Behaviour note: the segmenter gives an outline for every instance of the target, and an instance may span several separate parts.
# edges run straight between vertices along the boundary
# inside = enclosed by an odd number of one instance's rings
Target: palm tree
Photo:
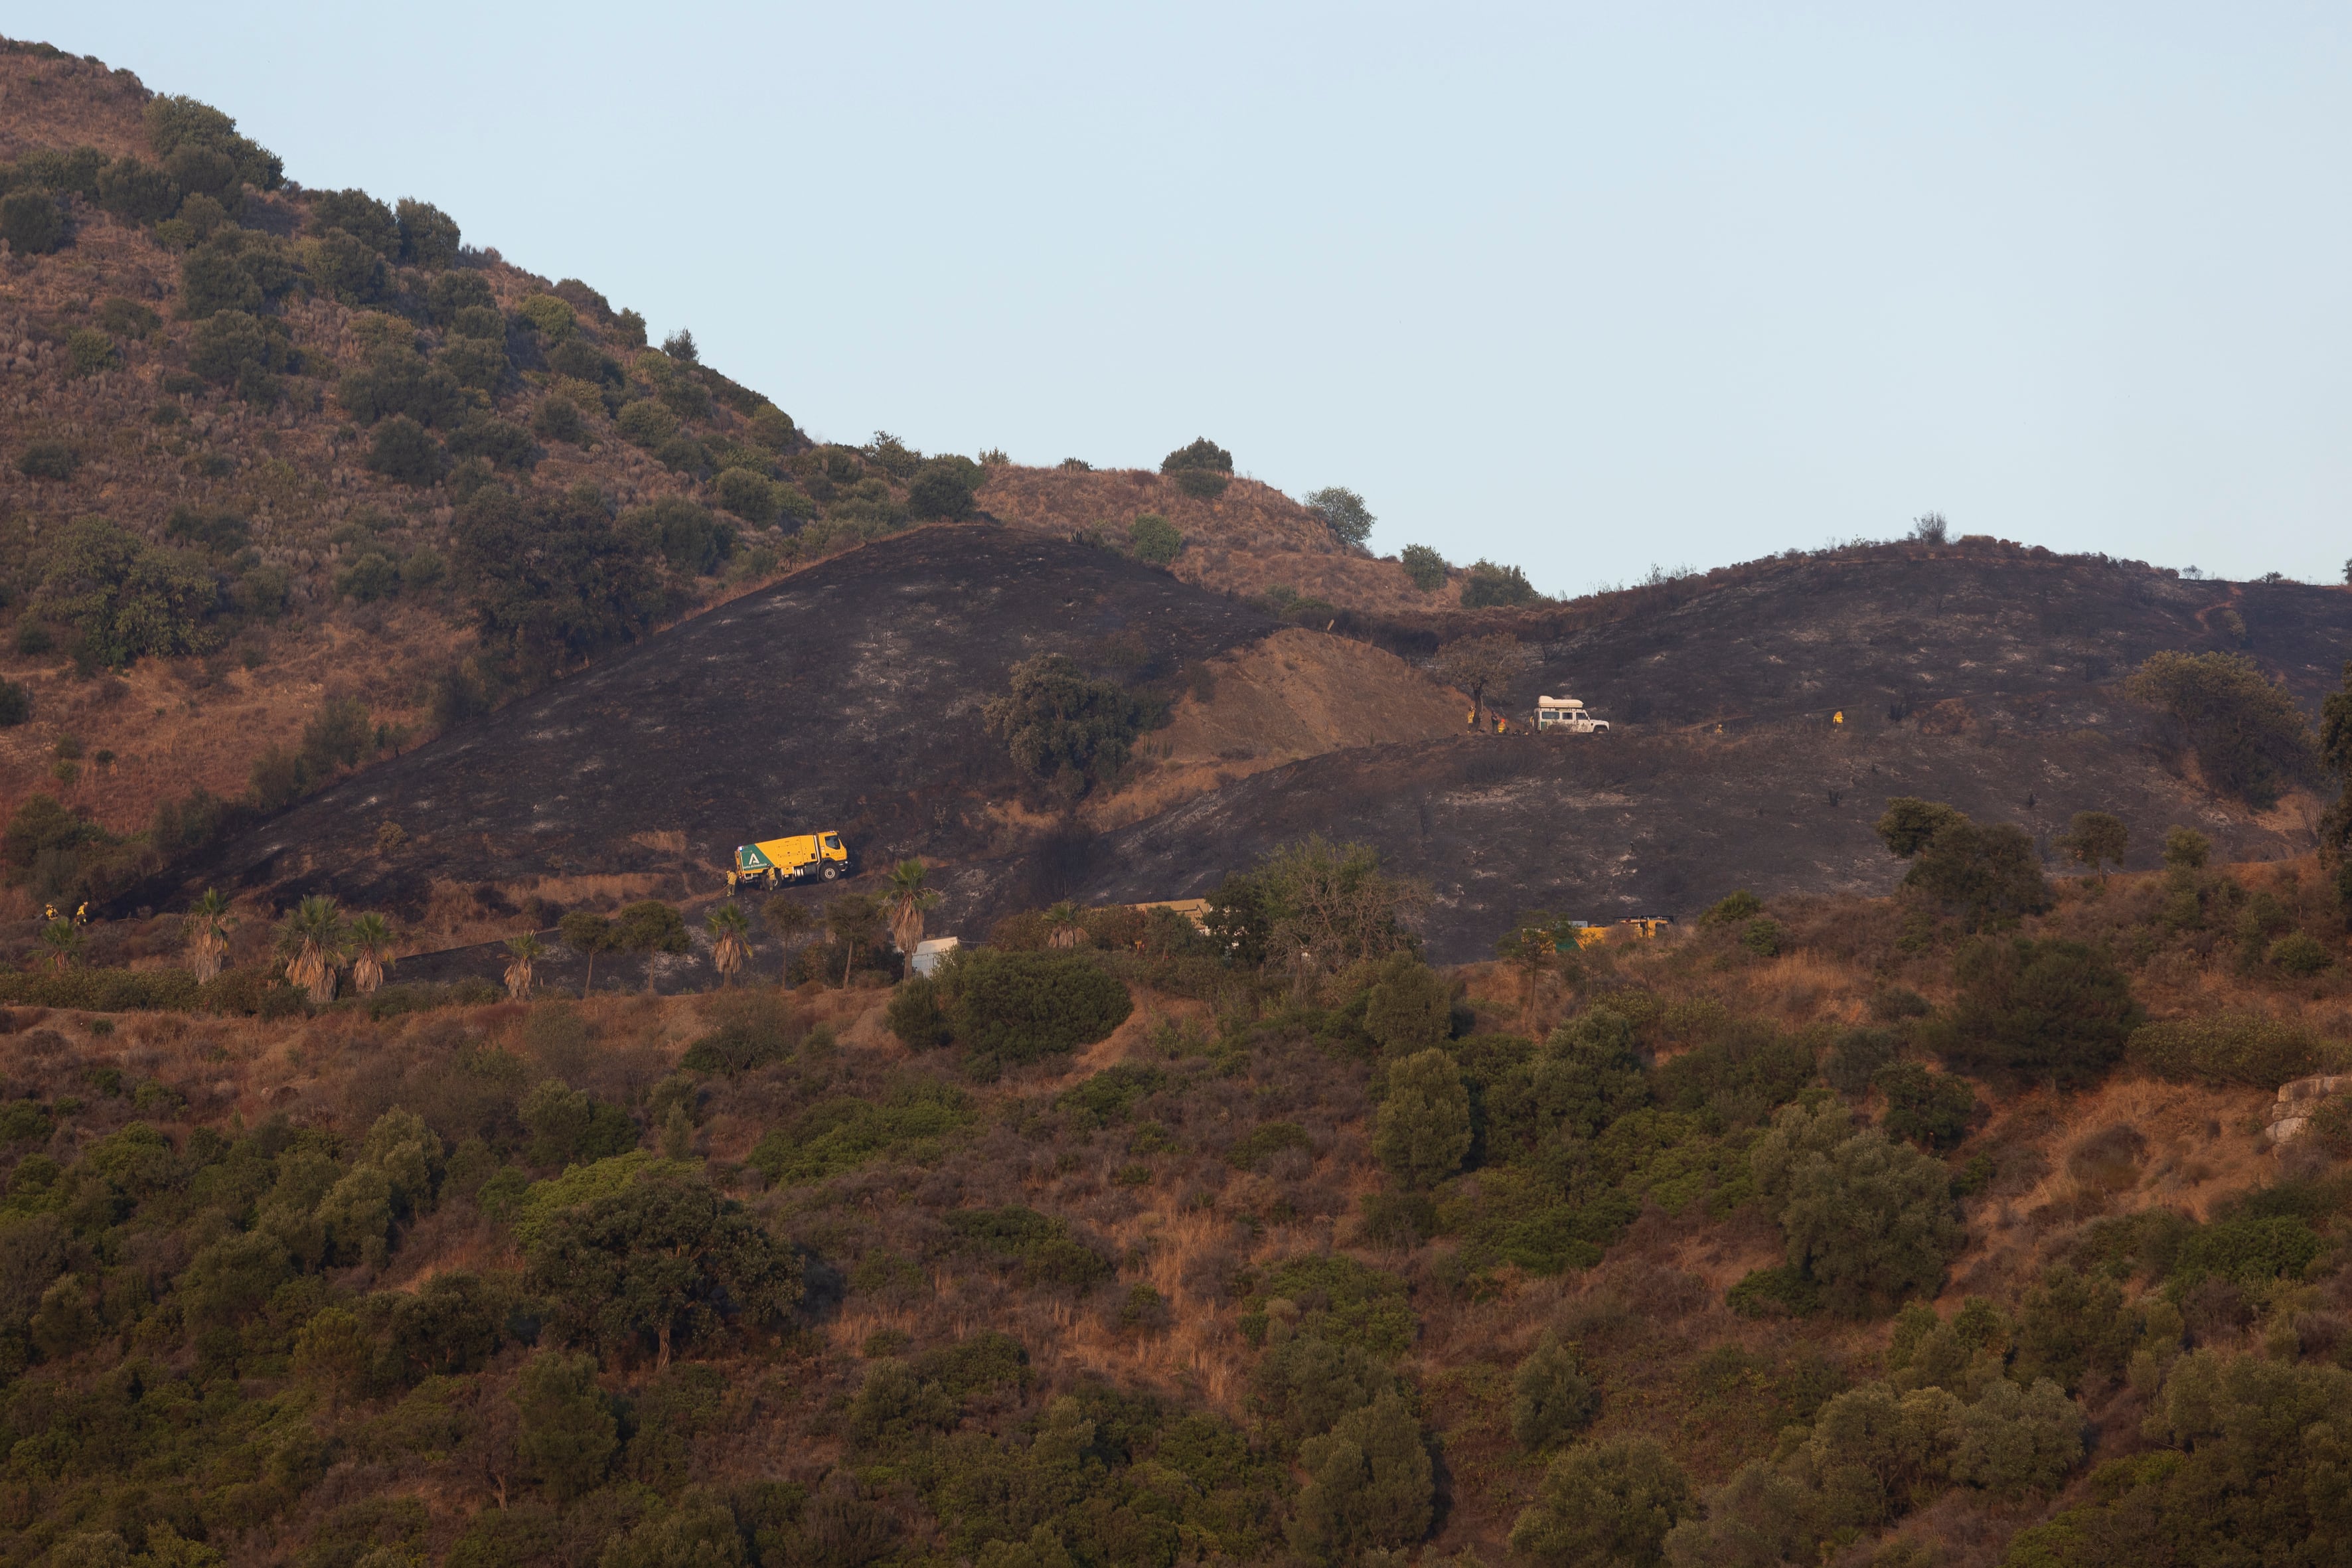
[[[1085,935],[1081,912],[1073,901],[1063,900],[1050,907],[1044,917],[1049,931],[1049,945],[1057,949],[1070,949],[1077,947]]]
[[[527,933],[507,940],[505,944],[511,956],[504,973],[504,982],[512,999],[519,1002],[528,1002],[532,985],[534,963],[546,950],[534,933]]]
[[[48,958],[53,970],[61,973],[67,970],[82,944],[82,933],[70,920],[59,919],[49,921],[39,932],[39,941],[48,951]]]
[[[749,954],[750,919],[742,910],[730,902],[720,905],[706,917],[706,929],[714,940],[713,964],[721,975],[723,987],[731,984],[733,973],[742,966]]]
[[[278,950],[288,960],[285,973],[289,983],[305,990],[313,1005],[323,1005],[333,1000],[337,973],[344,958],[345,921],[334,900],[323,895],[306,897],[281,925]]]
[[[892,936],[901,952],[911,958],[923,936],[926,911],[939,902],[939,893],[925,887],[926,868],[919,859],[909,858],[899,863],[889,874],[885,903]]]
[[[781,893],[765,900],[761,909],[761,918],[769,930],[776,934],[782,951],[782,963],[780,985],[789,985],[792,954],[797,940],[806,932],[813,923],[812,914],[805,906]]]
[[[355,950],[352,972],[355,991],[362,995],[372,995],[383,983],[384,971],[392,961],[389,953],[395,936],[383,916],[372,912],[361,916],[352,921],[349,934]]]
[[[207,889],[193,906],[185,922],[187,943],[192,958],[192,969],[199,984],[206,984],[216,978],[225,966],[228,933],[236,923],[230,912],[230,901],[215,889]]]

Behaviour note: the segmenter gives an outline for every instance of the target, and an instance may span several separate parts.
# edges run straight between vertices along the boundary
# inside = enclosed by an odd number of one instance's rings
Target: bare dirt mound
[[[718,887],[734,846],[752,837],[830,826],[846,833],[869,868],[906,856],[965,858],[1013,848],[997,807],[1020,788],[1005,750],[984,733],[980,707],[1003,690],[1012,663],[1052,650],[1141,679],[1169,677],[1274,629],[1264,615],[1108,552],[981,524],[929,528],[876,542],[740,598],[310,800],[235,842],[180,879],[184,890],[215,879],[283,900],[315,889],[415,914],[432,904],[436,887],[495,883],[503,898],[572,893],[602,878],[635,878],[676,898]]]
[[[1149,736],[1139,749],[1140,774],[1119,792],[1090,805],[1084,815],[1088,826],[1103,830],[1134,822],[1204,791],[1290,762],[1342,749],[1441,738],[1463,729],[1465,700],[1387,651],[1349,639],[1293,626],[1207,662],[1198,685],[1210,695],[1188,694],[1176,704],[1167,727]]]
[[[1433,958],[1453,963],[1482,958],[1521,910],[1539,908],[1601,921],[1643,912],[1689,916],[1738,887],[1769,898],[1790,893],[1887,892],[1902,874],[1872,829],[1888,796],[1916,795],[1944,800],[1981,819],[2017,821],[2046,847],[2075,810],[2112,810],[2132,829],[2135,863],[2152,862],[2165,828],[2186,822],[2210,835],[2227,859],[2272,859],[2304,851],[2308,835],[2215,809],[2132,747],[2105,735],[1925,736],[1906,728],[1870,732],[1783,724],[1733,737],[1624,733],[1607,737],[1475,736],[1333,753],[1262,773],[1094,841],[1076,866],[1072,892],[1093,904],[1199,896],[1277,845],[1315,834],[1376,846],[1389,869],[1425,881],[1433,898],[1424,929]],[[999,904],[983,865],[958,874],[959,908]]]

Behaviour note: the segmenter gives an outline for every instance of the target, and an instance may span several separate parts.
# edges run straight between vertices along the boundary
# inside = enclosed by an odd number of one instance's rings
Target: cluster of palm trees
[[[874,942],[878,928],[887,927],[898,949],[910,957],[922,940],[928,911],[938,904],[940,894],[927,886],[927,869],[919,860],[909,858],[893,867],[880,897],[847,892],[829,901],[822,913],[825,928],[845,947],[843,984],[847,984],[858,951]],[[713,943],[713,963],[724,984],[730,984],[750,957],[751,921],[741,908],[730,902],[711,910],[704,923]],[[778,938],[782,952],[781,980],[788,984],[793,952],[818,920],[805,905],[779,893],[761,906],[761,921]]]
[[[279,925],[275,949],[287,980],[320,1005],[332,1001],[346,965],[354,993],[368,996],[382,987],[395,936],[383,916],[373,912],[348,919],[331,896],[305,897]],[[911,956],[923,938],[927,912],[939,902],[921,861],[909,858],[894,867],[881,897],[845,893],[826,905],[823,922],[845,950],[843,983],[846,985],[857,953],[886,925],[898,950]],[[215,980],[226,965],[230,933],[237,923],[227,898],[210,888],[192,907],[184,921],[189,964],[200,984]],[[704,921],[722,985],[730,985],[750,959],[752,930],[751,917],[731,900],[711,910]],[[593,987],[593,968],[596,953],[625,945],[647,947],[649,989],[653,950],[669,950],[669,942],[622,942],[610,920],[581,914],[562,921],[564,940],[588,960],[585,995]],[[793,950],[817,921],[807,907],[779,894],[761,906],[761,919],[783,947],[782,979],[789,982]],[[528,932],[508,940],[504,984],[513,1000],[528,1002],[535,984],[535,966],[549,951],[536,934]],[[70,959],[72,946],[53,945],[58,968]],[[678,952],[685,946],[673,912],[667,916]],[[1067,925],[1077,927],[1074,910]]]
[[[304,899],[280,924],[276,946],[288,981],[303,991],[315,1005],[333,1001],[341,970],[349,963],[355,994],[370,995],[382,985],[395,936],[383,916],[371,911],[348,920],[331,897],[315,895]],[[224,902],[210,919],[211,942],[205,952],[216,952],[225,946],[226,915]]]

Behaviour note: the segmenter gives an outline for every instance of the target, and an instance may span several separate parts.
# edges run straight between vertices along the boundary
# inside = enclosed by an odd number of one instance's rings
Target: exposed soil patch
[[[1464,728],[1465,700],[1393,655],[1367,644],[1300,628],[1289,628],[1207,663],[1201,685],[1211,695],[1188,694],[1177,703],[1169,724],[1143,742],[1139,777],[1084,813],[1088,826],[1103,830],[1132,823],[1215,786],[1288,763],[1335,750],[1444,737]]]

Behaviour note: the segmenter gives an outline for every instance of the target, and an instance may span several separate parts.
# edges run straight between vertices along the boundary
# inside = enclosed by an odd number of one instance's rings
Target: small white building
[[[960,947],[960,938],[950,936],[919,941],[910,961],[910,968],[914,973],[927,977],[932,975],[945,962],[949,954]]]

